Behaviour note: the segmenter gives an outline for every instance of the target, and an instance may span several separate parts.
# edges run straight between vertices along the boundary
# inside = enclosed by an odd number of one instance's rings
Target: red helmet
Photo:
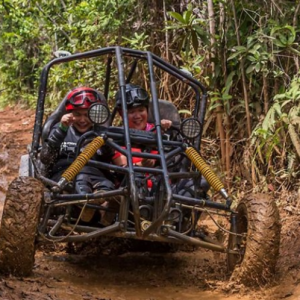
[[[96,90],[92,88],[86,87],[80,87],[74,89],[68,93],[66,101],[66,111],[71,111],[75,109],[88,109],[93,103],[100,102],[105,103],[106,101],[105,97],[101,93]]]

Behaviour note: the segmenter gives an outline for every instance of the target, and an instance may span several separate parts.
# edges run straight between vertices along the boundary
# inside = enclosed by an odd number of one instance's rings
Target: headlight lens
[[[199,120],[194,118],[188,118],[183,121],[181,125],[181,131],[184,136],[191,139],[199,136],[201,132],[201,124]]]
[[[109,118],[110,114],[109,110],[107,106],[101,103],[94,103],[89,109],[88,114],[89,118],[93,123],[100,124],[104,124]]]

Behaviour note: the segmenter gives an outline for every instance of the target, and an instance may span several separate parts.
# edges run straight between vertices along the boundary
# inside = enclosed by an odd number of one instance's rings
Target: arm
[[[164,131],[165,131],[171,127],[172,126],[172,122],[171,120],[163,119],[161,121],[161,126]]]
[[[115,157],[112,159],[113,163],[114,164],[118,166],[127,166],[127,159],[124,155],[120,155],[116,157]]]
[[[63,116],[59,124],[55,125],[55,126],[51,131],[49,135],[42,147],[40,154],[40,159],[43,164],[48,165],[52,164],[53,163],[58,159],[60,147],[66,136],[68,131],[69,126],[72,124],[73,118],[72,114],[68,114]]]

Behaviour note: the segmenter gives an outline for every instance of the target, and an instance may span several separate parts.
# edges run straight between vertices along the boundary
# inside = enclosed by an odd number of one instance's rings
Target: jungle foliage
[[[75,53],[112,45],[119,45],[139,49],[148,49],[177,66],[191,72],[193,76],[206,84],[210,94],[209,104],[204,131],[205,140],[210,142],[204,143],[204,151],[214,153],[214,156],[208,155],[210,162],[219,161],[228,185],[241,186],[249,184],[260,189],[274,190],[298,185],[300,148],[299,131],[300,122],[299,35],[299,1],[290,1],[178,0],[91,0],[87,1],[75,0],[3,0],[0,4],[0,103],[4,105],[10,103],[23,103],[27,105],[34,106],[37,97],[38,81],[42,67],[53,58],[53,53],[60,49]],[[70,68],[60,69],[50,77],[56,92],[47,99],[50,109],[67,93],[66,88],[82,84],[93,85],[95,77],[100,83],[103,77],[100,66],[95,66],[91,69],[86,68],[88,62],[80,64],[73,63],[72,67],[82,70],[82,77],[74,78]],[[189,98],[180,97],[180,86],[173,86],[168,89],[167,99],[171,99],[184,113],[193,110]]]

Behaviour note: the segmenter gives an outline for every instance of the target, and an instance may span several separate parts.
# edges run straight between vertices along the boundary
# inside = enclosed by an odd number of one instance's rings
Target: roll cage
[[[59,206],[81,203],[83,195],[69,194],[62,194],[65,184],[73,179],[78,171],[76,168],[62,175],[61,181],[57,183],[43,176],[38,170],[38,155],[41,141],[46,134],[42,130],[49,130],[47,123],[43,125],[45,98],[47,91],[47,83],[50,69],[55,65],[81,59],[107,56],[104,96],[108,98],[113,55],[117,66],[119,87],[121,92],[122,101],[123,127],[119,128],[111,125],[117,110],[112,110],[112,117],[108,126],[100,126],[100,134],[89,132],[84,134],[78,143],[79,150],[84,140],[94,138],[83,159],[85,164],[123,174],[127,177],[126,186],[105,193],[87,194],[85,199],[96,199],[100,197],[109,197],[122,194],[127,199],[120,205],[119,221],[112,225],[95,231],[82,237],[66,237],[67,241],[79,240],[100,235],[113,233],[118,236],[129,237],[135,236],[144,239],[170,240],[176,243],[180,240],[223,252],[226,252],[225,247],[189,238],[184,235],[173,230],[168,226],[162,226],[168,218],[172,207],[177,203],[195,206],[204,206],[229,212],[231,201],[221,183],[211,171],[199,155],[202,131],[202,125],[199,135],[194,139],[168,140],[161,129],[161,119],[160,102],[156,88],[154,66],[168,73],[186,84],[195,92],[195,106],[192,114],[203,126],[207,99],[207,91],[202,84],[186,73],[178,69],[150,52],[117,47],[110,47],[54,59],[43,68],[40,83],[33,135],[33,140],[30,155],[36,170],[37,177],[52,188],[49,204]],[[152,97],[152,115],[155,132],[146,132],[129,128],[125,95],[125,85],[130,82],[139,60],[143,61],[147,64],[150,90]],[[155,197],[142,199],[143,203],[154,205],[155,215],[145,228],[141,228],[140,206],[141,204],[136,183],[136,174],[145,173],[148,177],[155,176],[159,177],[158,189]],[[104,144],[119,152],[127,157],[128,166],[124,168],[107,162],[100,162],[92,160],[89,152],[104,145]],[[200,168],[208,179],[209,183],[225,197],[226,203],[218,203],[202,197],[197,198],[197,193],[201,176]],[[182,178],[190,178],[194,180],[195,186],[195,197],[187,197],[173,193],[169,180]],[[132,156],[155,159],[159,162],[158,167],[152,168],[134,166],[132,162]],[[179,153],[183,154],[181,163],[185,166],[178,172],[170,172],[168,162]],[[133,212],[134,220],[134,234],[128,226],[128,213],[129,205]],[[64,112],[64,106],[60,105],[52,117],[51,122],[58,121]],[[124,70],[124,60],[127,57],[135,59],[127,76]],[[145,149],[156,149],[158,153],[142,152],[132,152],[132,145],[137,145]],[[48,234],[55,239],[54,235],[63,222],[63,218],[59,218]],[[49,219],[47,212],[39,231],[45,233]],[[191,159],[195,165],[191,169]],[[90,231],[90,229],[81,229]],[[126,145],[125,149],[122,145]]]

